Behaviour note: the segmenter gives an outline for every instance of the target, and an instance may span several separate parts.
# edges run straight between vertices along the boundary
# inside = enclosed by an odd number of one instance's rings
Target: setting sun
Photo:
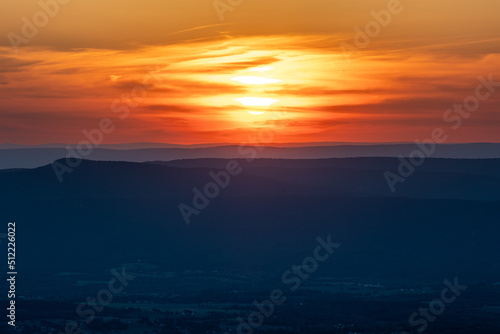
[[[278,101],[279,100],[269,98],[251,97],[246,97],[242,98],[238,98],[234,100],[241,102],[244,106],[253,106],[266,107],[271,105]]]

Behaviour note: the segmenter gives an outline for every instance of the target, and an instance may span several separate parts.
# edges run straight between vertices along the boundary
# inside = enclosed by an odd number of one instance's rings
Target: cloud
[[[496,54],[479,57],[456,57],[445,52],[446,57],[441,57],[436,47],[448,47],[440,37],[431,41],[432,48],[422,47],[426,43],[415,42],[414,48],[403,50],[399,44],[390,44],[388,38],[375,42],[348,63],[338,49],[339,35],[297,35],[291,34],[256,36],[241,34],[231,39],[212,39],[189,43],[184,41],[168,45],[144,46],[128,49],[80,49],[76,52],[60,51],[45,47],[27,47],[18,55],[12,55],[4,48],[0,48],[0,72],[1,96],[0,118],[9,128],[20,130],[15,137],[30,142],[78,142],[81,138],[81,130],[97,127],[101,118],[107,117],[117,121],[119,126],[106,142],[137,141],[165,141],[190,143],[222,141],[241,142],[253,131],[269,124],[273,108],[243,107],[235,99],[246,97],[275,98],[277,108],[287,108],[286,119],[289,123],[281,135],[290,141],[356,141],[356,135],[362,128],[363,134],[358,140],[368,141],[386,138],[390,141],[404,141],[427,135],[429,130],[442,123],[442,112],[475,91],[478,76],[499,73],[500,56]],[[492,126],[498,117],[494,113],[499,96],[494,95],[465,126],[466,131],[476,127],[476,138],[496,138]],[[133,89],[144,84],[146,78],[149,84],[146,97],[131,108],[128,118],[120,122],[111,109],[112,102],[118,100],[127,108],[122,96],[130,98]],[[255,75],[282,80],[268,85],[246,85],[233,82],[232,77]],[[248,71],[259,66],[271,66],[273,71],[258,73]],[[213,27],[191,30],[177,34],[204,33]],[[0,134],[0,141],[10,141],[13,132]],[[470,43],[472,54],[479,52],[478,44]],[[264,111],[262,115],[250,115],[251,111]],[[391,36],[390,40],[396,41],[398,36]],[[233,28],[237,23],[222,27]]]
[[[43,61],[35,60],[28,60],[18,59],[14,57],[6,56],[0,56],[0,73],[10,73],[19,72],[34,65],[41,63]]]

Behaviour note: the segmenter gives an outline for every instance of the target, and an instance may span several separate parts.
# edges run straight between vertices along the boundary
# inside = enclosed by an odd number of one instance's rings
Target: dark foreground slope
[[[50,166],[29,170],[0,171],[1,199],[0,221],[17,221],[18,268],[27,294],[85,293],[87,285],[79,283],[109,277],[109,269],[129,265],[142,273],[134,289],[161,291],[236,287],[244,283],[280,279],[283,272],[312,254],[317,244],[316,238],[330,236],[342,246],[315,274],[315,278],[330,277],[336,280],[361,280],[372,283],[382,282],[394,286],[406,286],[430,282],[439,284],[443,279],[458,276],[470,282],[494,282],[500,279],[500,245],[497,238],[500,233],[500,185],[498,177],[498,160],[430,160],[393,194],[389,191],[383,177],[385,167],[397,166],[397,159],[335,159],[312,161],[255,161],[251,164],[240,161],[244,171],[233,179],[225,190],[197,215],[192,216],[190,225],[186,225],[177,206],[181,203],[192,205],[193,187],[201,189],[210,179],[209,173],[224,165],[220,160],[181,162],[170,165],[85,161],[59,184]],[[210,282],[186,280],[186,273],[214,276]]]

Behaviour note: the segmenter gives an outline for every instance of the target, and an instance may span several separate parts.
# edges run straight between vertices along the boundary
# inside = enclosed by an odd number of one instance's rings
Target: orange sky
[[[405,0],[399,5],[400,13],[391,15],[391,22],[348,58],[340,46],[348,43],[354,46],[355,26],[365,29],[365,25],[374,20],[370,12],[388,10],[388,1],[373,0],[245,1],[219,16],[211,0],[110,0],[105,2],[94,0],[73,0],[59,8],[27,43],[20,44],[16,53],[11,46],[12,33],[22,37],[23,17],[30,19],[41,9],[38,1],[9,2],[1,13],[0,72],[0,142],[31,144],[58,142],[75,143],[83,139],[82,130],[96,129],[103,118],[110,118],[117,128],[103,138],[106,143],[139,142],[163,142],[189,144],[221,142],[240,143],[263,127],[270,127],[276,117],[287,126],[276,132],[275,142],[395,142],[427,139],[435,127],[449,129],[450,142],[500,142],[499,121],[500,86],[457,131],[442,120],[445,111],[475,92],[479,77],[491,74],[500,83],[500,22],[497,18],[500,8],[500,2],[492,0],[458,1]],[[56,0],[41,0],[47,4]]]

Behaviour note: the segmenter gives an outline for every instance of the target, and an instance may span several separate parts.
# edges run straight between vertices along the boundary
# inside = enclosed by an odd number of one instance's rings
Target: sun
[[[261,115],[265,113],[263,109],[270,106],[279,101],[279,100],[267,97],[263,97],[262,95],[266,96],[264,87],[257,89],[248,89],[249,96],[242,97],[233,99],[239,102],[244,106],[249,107],[255,107],[247,112],[252,115]],[[244,85],[254,86],[271,85],[283,81],[272,76],[271,73],[264,75],[263,72],[270,72],[275,68],[268,66],[266,67],[261,67],[249,69],[250,72],[259,72],[261,76],[253,75],[244,75],[231,78],[231,80],[238,82]]]
[[[256,97],[245,97],[241,98],[236,98],[235,100],[239,102],[245,106],[266,107],[270,106],[276,102],[278,101],[278,100],[270,98]]]

